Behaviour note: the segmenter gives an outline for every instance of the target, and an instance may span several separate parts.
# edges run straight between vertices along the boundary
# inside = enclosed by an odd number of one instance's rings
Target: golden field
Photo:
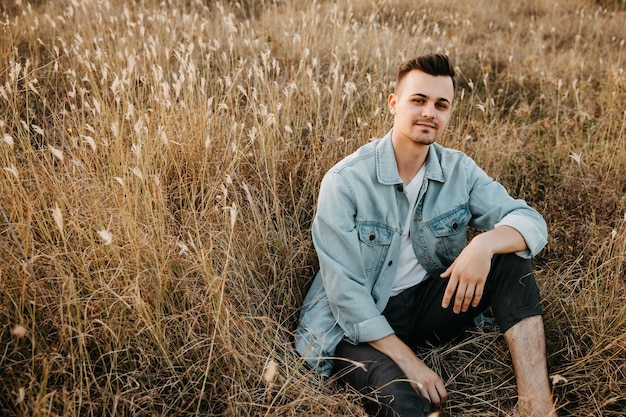
[[[453,117],[441,143],[465,151],[515,196],[526,199],[544,215],[550,227],[550,243],[534,263],[544,302],[550,373],[561,416],[623,416],[626,406],[626,5],[623,0],[488,1],[330,0],[157,1],[87,0],[6,0],[0,4],[0,415],[22,416],[362,416],[357,393],[325,382],[305,365],[292,348],[292,335],[302,299],[317,267],[309,232],[320,180],[329,167],[368,140],[385,134],[392,124],[385,100],[392,90],[396,66],[405,59],[426,52],[447,52],[460,70]],[[515,381],[505,343],[496,330],[477,330],[461,341],[424,352],[424,360],[442,375],[451,398],[440,416],[515,416]]]

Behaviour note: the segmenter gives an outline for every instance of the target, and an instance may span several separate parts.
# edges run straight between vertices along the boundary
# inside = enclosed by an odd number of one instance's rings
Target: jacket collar
[[[376,147],[376,170],[378,181],[382,184],[388,185],[403,184],[402,180],[399,175],[392,142],[392,129],[379,141]],[[437,152],[440,145],[432,144],[429,149],[428,155],[425,163],[426,167],[425,177],[430,180],[445,182],[445,177],[442,170]]]

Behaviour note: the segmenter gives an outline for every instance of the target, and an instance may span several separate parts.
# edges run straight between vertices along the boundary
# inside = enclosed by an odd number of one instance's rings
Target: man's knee
[[[521,277],[532,275],[532,265],[530,259],[520,257],[514,253],[509,253],[505,254],[498,254],[493,257],[491,271],[492,274],[503,274]]]
[[[540,299],[539,290],[532,270],[532,266],[529,259],[522,258],[514,254],[508,254],[494,256],[492,276],[488,285],[490,290],[491,303],[494,309],[497,321],[503,333],[523,319],[543,313]]]

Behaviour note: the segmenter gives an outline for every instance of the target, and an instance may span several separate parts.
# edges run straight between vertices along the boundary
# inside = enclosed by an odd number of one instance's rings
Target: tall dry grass
[[[444,144],[467,152],[514,193],[539,209],[550,224],[551,241],[536,263],[545,303],[550,371],[562,416],[621,416],[626,406],[626,140],[625,9],[623,1],[525,0],[520,2],[451,0],[416,3],[408,0],[334,1],[177,1],[63,0],[53,2],[10,0],[0,5],[0,404],[2,415],[206,415],[241,416],[362,415],[356,393],[327,384],[301,363],[290,342],[302,297],[317,267],[309,234],[320,178],[332,164],[373,137],[380,137],[391,127],[385,104],[397,63],[424,51],[448,52],[459,66],[461,88]],[[514,415],[515,384],[505,346],[496,331],[475,330],[470,338],[423,353],[426,361],[443,375],[452,396],[442,415]]]

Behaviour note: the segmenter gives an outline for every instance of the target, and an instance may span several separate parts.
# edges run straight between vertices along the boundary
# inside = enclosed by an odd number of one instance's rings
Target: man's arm
[[[482,297],[486,280],[490,270],[493,255],[511,253],[527,250],[527,245],[522,235],[512,227],[506,226],[501,226],[478,235],[472,239],[448,269],[439,276],[443,278],[450,278],[442,302],[442,307],[447,309],[456,291],[453,310],[455,313],[466,312],[470,305],[477,307]]]
[[[390,357],[400,368],[404,373],[414,389],[436,406],[443,403],[447,400],[447,393],[442,380],[439,375],[430,369],[424,362],[419,359],[411,349],[394,334],[392,334],[381,339],[368,343],[373,347]]]
[[[372,278],[366,273],[360,238],[356,220],[358,210],[356,199],[348,178],[336,172],[330,171],[324,178],[321,185],[317,211],[312,227],[313,242],[318,256],[320,270],[319,275],[323,283],[324,294],[328,301],[328,306],[335,319],[343,331],[346,339],[353,343],[358,343],[379,339],[393,333],[393,329],[381,313],[372,296]]]

